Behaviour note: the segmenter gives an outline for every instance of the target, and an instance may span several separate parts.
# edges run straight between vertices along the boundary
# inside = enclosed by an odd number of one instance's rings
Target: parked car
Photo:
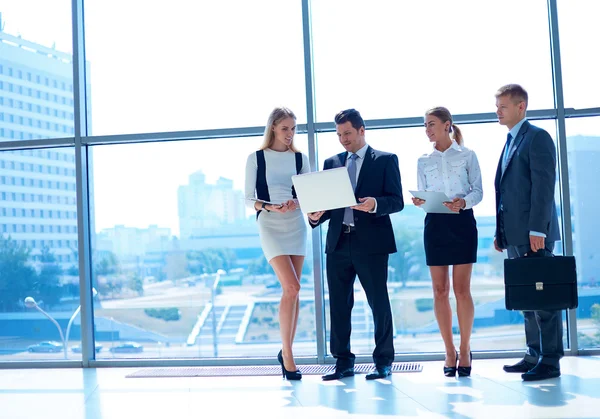
[[[80,353],[82,352],[81,345],[76,345],[71,348],[72,352],[76,353]],[[102,344],[96,342],[95,345],[95,352],[98,353],[102,350],[103,346]]]
[[[143,352],[143,346],[135,342],[125,342],[110,348],[109,351],[115,353],[138,353]]]
[[[44,341],[27,347],[28,352],[59,352],[63,350],[63,346],[61,343],[54,341]]]

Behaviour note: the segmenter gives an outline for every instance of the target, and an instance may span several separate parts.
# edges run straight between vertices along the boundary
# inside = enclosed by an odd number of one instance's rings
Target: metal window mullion
[[[7,369],[45,369],[49,368],[51,369],[78,368],[82,368],[82,361],[73,361],[51,360],[28,360],[26,361],[10,361],[6,362],[2,361],[0,363],[0,370]]]
[[[189,140],[202,140],[232,138],[240,138],[262,136],[264,132],[264,127],[245,127],[182,131],[90,136],[82,136],[82,144],[89,145],[120,144]],[[309,155],[311,159],[311,165],[315,165],[317,161],[317,154],[315,133],[335,132],[335,125],[331,122],[315,123],[314,81],[312,74],[312,57],[310,62],[305,64],[311,68],[306,75],[307,117],[311,122],[304,124],[298,124],[296,133],[309,135]],[[370,120],[365,121],[369,129],[393,129],[417,127],[423,127],[423,117],[406,117],[404,118],[394,118]],[[463,124],[497,123],[497,116],[493,113],[477,113],[473,114],[458,114],[454,116],[455,122]],[[528,110],[528,119],[534,120],[557,119],[557,113],[555,109]],[[565,115],[575,117],[600,115],[600,107],[580,110],[565,109]],[[18,141],[20,142],[6,142],[8,144],[28,146],[29,142]],[[63,140],[44,140],[64,143],[69,139]]]
[[[73,79],[75,148],[77,207],[79,279],[80,287],[82,358],[82,367],[90,367],[90,361],[95,360],[94,339],[94,331],[91,270],[91,250],[89,213],[88,178],[88,165],[87,146],[83,144],[82,137],[87,135],[87,104],[84,33],[84,0],[72,0],[73,50]]]
[[[70,137],[65,138],[51,139],[28,140],[10,141],[4,141],[0,142],[0,151],[35,149],[53,147],[69,147],[74,145],[74,138]]]
[[[566,131],[564,96],[561,60],[559,36],[559,27],[557,9],[557,0],[548,0],[548,10],[551,54],[555,106],[557,113],[557,133],[558,155],[559,177],[559,186],[561,193],[562,233],[564,254],[569,255],[573,255],[573,245],[570,200],[570,192],[568,170],[568,153]],[[571,354],[578,354],[577,328],[577,322],[576,309],[568,310],[567,321]]]
[[[380,129],[395,129],[421,127],[423,126],[423,117],[407,117],[405,118],[392,118],[386,119],[366,120],[365,123],[369,130]],[[453,116],[453,120],[457,123],[464,124],[497,123],[497,115],[494,113],[479,113],[477,114],[458,114]],[[538,110],[532,110],[527,112],[527,118],[530,120],[538,120],[555,119],[557,114],[555,109],[540,109]],[[335,132],[335,125],[331,122],[315,123],[315,129],[317,133]]]
[[[308,149],[310,165],[313,170],[318,170],[318,165],[315,123],[314,76],[311,22],[311,0],[301,0],[302,4],[302,14],[304,57],[307,119],[306,131],[308,139]],[[321,246],[321,227],[312,229],[312,243],[313,265],[315,312],[316,337],[317,353],[317,363],[325,363],[326,345],[326,332],[324,307],[324,282],[322,273],[323,269]]]
[[[565,117],[568,118],[592,117],[600,116],[600,108],[589,108],[579,109],[565,108]]]
[[[167,141],[190,140],[218,139],[229,138],[239,138],[259,136],[264,135],[264,126],[262,127],[251,127],[229,128],[200,130],[144,133],[112,135],[92,136],[88,136],[82,139],[84,144],[89,145],[152,142]],[[302,133],[305,129],[305,125],[301,124],[297,128],[297,133]]]

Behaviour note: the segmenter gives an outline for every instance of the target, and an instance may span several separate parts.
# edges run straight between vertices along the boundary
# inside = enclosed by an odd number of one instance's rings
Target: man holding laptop
[[[331,328],[330,335],[330,349],[337,362],[335,371],[322,377],[325,381],[338,379],[354,375],[354,365],[355,355],[350,351],[351,312],[354,302],[354,282],[357,274],[364,289],[373,314],[375,326],[375,349],[373,353],[375,371],[367,376],[368,380],[384,378],[391,374],[391,367],[394,357],[392,313],[387,289],[388,255],[396,252],[395,239],[389,214],[401,211],[404,206],[398,160],[396,155],[376,150],[366,144],[364,122],[359,112],[353,108],[339,112],[335,117],[336,129],[339,140],[346,151],[327,159],[324,164],[324,170],[347,167],[358,204],[351,207],[308,213],[310,225],[314,228],[329,219],[329,225],[326,243],[326,266],[329,291]]]

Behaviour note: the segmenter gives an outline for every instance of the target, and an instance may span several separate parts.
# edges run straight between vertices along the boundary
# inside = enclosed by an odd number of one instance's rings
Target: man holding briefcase
[[[546,131],[529,123],[525,118],[528,100],[527,92],[519,85],[512,84],[501,87],[495,94],[499,123],[510,130],[499,162],[495,180],[497,213],[496,234],[493,246],[499,251],[506,249],[510,259],[524,257],[527,253],[547,250],[550,254],[554,247],[554,242],[560,239],[557,214],[554,198],[556,175],[556,150],[553,140]],[[524,318],[527,350],[525,358],[514,365],[503,366],[506,372],[522,373],[523,381],[533,381],[560,377],[559,359],[564,355],[562,339],[563,331],[561,311],[523,311]]]

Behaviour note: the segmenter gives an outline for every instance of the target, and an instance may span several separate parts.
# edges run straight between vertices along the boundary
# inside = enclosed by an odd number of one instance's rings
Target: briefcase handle
[[[530,251],[525,254],[525,257],[554,257],[555,255],[551,252],[544,248],[545,249],[541,249],[536,252],[534,252]]]

